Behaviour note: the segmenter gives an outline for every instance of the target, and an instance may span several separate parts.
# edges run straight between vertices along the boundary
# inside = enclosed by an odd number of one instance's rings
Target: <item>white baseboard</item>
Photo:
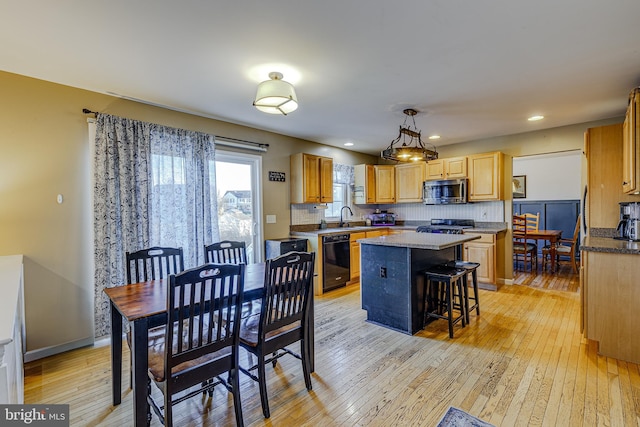
[[[87,346],[94,345],[94,336],[70,342],[59,345],[53,346],[48,347],[40,349],[28,351],[24,354],[24,363],[30,362],[36,360],[78,348]]]

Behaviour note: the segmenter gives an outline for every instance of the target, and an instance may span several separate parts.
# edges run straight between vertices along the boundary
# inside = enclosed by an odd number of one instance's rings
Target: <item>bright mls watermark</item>
[[[63,404],[53,405],[5,404],[0,406],[0,427],[26,426],[47,427],[67,427],[70,425],[69,420],[69,404]]]

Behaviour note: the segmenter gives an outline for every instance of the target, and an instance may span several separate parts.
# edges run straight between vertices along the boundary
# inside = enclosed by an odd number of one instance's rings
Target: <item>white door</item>
[[[261,196],[260,192],[261,162],[261,156],[240,153],[216,150],[216,187],[218,203],[218,218],[220,234],[220,240],[246,241],[248,263],[261,262],[263,258],[261,216]]]

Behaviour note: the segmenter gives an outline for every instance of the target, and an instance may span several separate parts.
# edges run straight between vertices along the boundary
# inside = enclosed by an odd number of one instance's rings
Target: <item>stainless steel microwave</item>
[[[467,203],[467,179],[455,179],[451,180],[444,180],[424,181],[423,186],[423,203],[428,205],[449,204],[458,204]]]

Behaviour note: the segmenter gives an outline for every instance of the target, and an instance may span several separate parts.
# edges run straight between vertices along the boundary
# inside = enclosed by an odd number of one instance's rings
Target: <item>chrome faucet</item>
[[[341,208],[340,215],[340,220],[339,227],[343,227],[345,226],[345,222],[343,220],[343,211],[345,208],[348,209],[349,212],[352,217],[353,215],[353,213],[350,207],[348,206],[344,206]],[[346,225],[348,225],[347,223]]]

